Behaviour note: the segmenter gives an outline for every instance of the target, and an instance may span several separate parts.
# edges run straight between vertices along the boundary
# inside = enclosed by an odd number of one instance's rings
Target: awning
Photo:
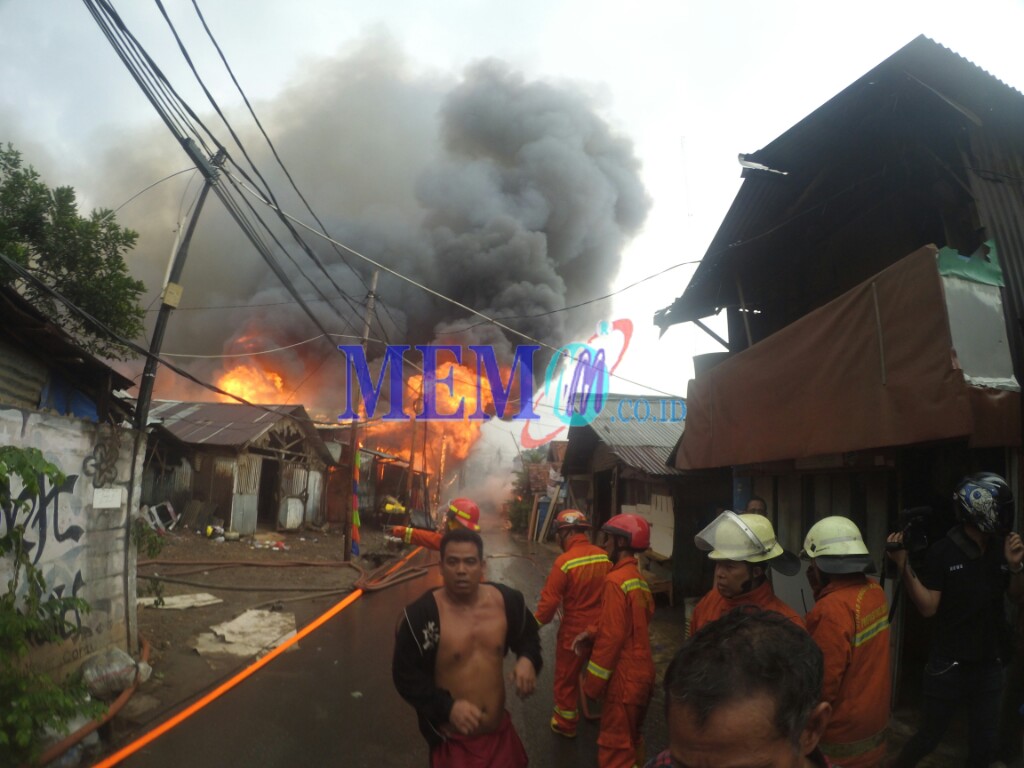
[[[693,469],[760,463],[967,437],[975,447],[1020,444],[1020,392],[968,385],[956,356],[942,280],[936,265],[936,248],[927,245],[857,287],[764,340],[726,360],[691,383],[688,389],[686,429],[676,451],[676,468]]]

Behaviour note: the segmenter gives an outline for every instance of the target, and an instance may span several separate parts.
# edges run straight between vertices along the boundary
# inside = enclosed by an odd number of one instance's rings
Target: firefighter
[[[457,498],[449,502],[448,509],[446,516],[445,530],[452,530],[460,526],[464,527],[474,532],[480,532],[480,511],[478,505],[468,498]],[[402,540],[405,544],[411,544],[433,550],[439,550],[443,533],[435,531],[404,526],[393,526],[390,530],[391,535]]]
[[[557,515],[554,522],[555,532],[563,553],[555,561],[541,593],[535,615],[538,624],[542,626],[550,622],[561,604],[563,615],[557,635],[554,676],[554,710],[549,726],[557,734],[570,738],[575,737],[578,722],[579,676],[586,659],[574,653],[573,642],[577,635],[598,622],[601,611],[601,598],[605,578],[612,564],[603,549],[590,542],[586,532],[592,527],[583,512],[568,508]]]
[[[621,514],[611,517],[601,530],[604,535],[603,544],[613,564],[604,581],[599,622],[577,637],[573,647],[581,654],[592,640],[593,646],[583,679],[583,692],[591,699],[603,699],[598,740],[598,763],[601,768],[628,768],[643,764],[643,723],[653,689],[655,672],[647,627],[654,611],[654,601],[648,584],[641,576],[635,555],[650,547],[650,527],[644,518],[634,514]]]
[[[846,768],[866,768],[881,765],[885,756],[891,694],[889,609],[884,592],[877,582],[865,575],[876,571],[858,527],[846,517],[832,516],[820,520],[808,531],[800,557],[810,560],[807,575],[816,603],[805,618],[808,632],[821,650],[824,658],[823,700],[831,705],[833,713],[819,746],[827,757]]]
[[[772,567],[785,575],[794,576],[800,569],[799,559],[778,544],[774,530],[768,518],[755,514],[737,514],[731,511],[724,511],[695,537],[697,548],[708,552],[708,558],[715,562],[715,582],[713,588],[696,604],[687,635],[692,636],[702,627],[741,605],[756,605],[762,609],[778,612],[803,628],[804,622],[800,616],[775,595],[768,577],[768,568]]]

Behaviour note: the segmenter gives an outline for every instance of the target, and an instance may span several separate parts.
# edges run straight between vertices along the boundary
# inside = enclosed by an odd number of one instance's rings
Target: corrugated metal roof
[[[286,416],[294,414],[309,421],[302,406],[290,405],[266,405],[257,407],[239,403],[154,401],[149,416],[150,422],[158,422],[177,439],[186,444],[240,448],[258,438]]]
[[[925,105],[912,114],[926,125],[946,113],[957,114],[962,121],[974,125],[1019,126],[1024,120],[1024,100],[1021,93],[942,45],[920,35],[762,149],[744,158],[788,175],[744,169],[744,183],[683,294],[669,306],[655,313],[654,323],[663,329],[677,323],[691,321],[717,314],[722,308],[740,306],[735,279],[737,260],[752,255],[748,244],[756,244],[754,256],[773,255],[770,268],[777,271],[782,268],[772,249],[792,254],[792,228],[811,226],[824,204],[820,191],[808,197],[823,170],[832,168],[846,155],[866,155],[864,151],[881,137],[904,136],[918,129],[908,118],[915,104]],[[850,188],[848,197],[828,201],[830,211],[864,205],[858,194],[871,198],[875,191],[863,184],[864,189]],[[870,274],[886,265],[878,263],[867,270]]]
[[[571,427],[563,467],[577,465],[581,459],[581,451],[585,451],[581,433],[590,433],[606,445],[624,464],[654,476],[679,475],[684,473],[667,465],[669,457],[684,430],[684,422],[657,421],[653,418],[643,421],[633,418],[626,420],[619,417],[619,403],[624,400],[644,399],[636,395],[611,395],[596,418],[588,425]],[[652,405],[653,416],[658,416],[657,398],[646,398]]]

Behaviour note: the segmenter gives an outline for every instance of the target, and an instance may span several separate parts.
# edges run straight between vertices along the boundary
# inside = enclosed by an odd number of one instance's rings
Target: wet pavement
[[[427,765],[427,746],[418,731],[413,710],[394,692],[390,672],[394,628],[403,607],[441,581],[436,567],[424,577],[364,595],[298,643],[298,649],[281,654],[257,672],[119,764],[151,768],[190,766],[363,766],[377,768],[401,768]],[[506,705],[529,754],[531,766],[596,766],[597,723],[582,723],[577,738],[569,741],[550,732],[548,725],[552,704],[552,663],[556,626],[547,626],[541,632],[545,664],[534,696],[522,702],[511,691]],[[532,608],[557,551],[551,545],[527,544],[499,529],[484,531],[487,578],[522,590]],[[661,672],[682,636],[682,607],[671,610],[659,600],[659,614],[667,619],[654,629],[652,640]],[[652,704],[647,723],[647,741],[654,748],[666,743],[660,696]],[[437,560],[437,554],[422,551],[409,562],[414,566]]]

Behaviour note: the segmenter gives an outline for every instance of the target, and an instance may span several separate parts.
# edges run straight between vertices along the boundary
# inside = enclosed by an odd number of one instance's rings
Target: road
[[[126,766],[152,768],[223,766],[335,766],[377,768],[420,768],[427,764],[427,746],[417,729],[414,711],[396,693],[391,682],[390,669],[394,627],[402,608],[440,580],[436,567],[427,576],[361,597],[300,642],[297,650],[285,652],[244,681],[119,764]],[[522,702],[511,691],[506,703],[534,767],[596,766],[596,724],[583,725],[577,738],[569,741],[550,732],[548,725],[552,704],[552,666],[555,626],[548,626],[541,633],[545,663],[534,697]],[[501,529],[484,531],[487,579],[503,582],[522,590],[533,606],[555,554],[547,547],[516,541]],[[437,560],[437,553],[420,552],[411,562],[414,566]]]

